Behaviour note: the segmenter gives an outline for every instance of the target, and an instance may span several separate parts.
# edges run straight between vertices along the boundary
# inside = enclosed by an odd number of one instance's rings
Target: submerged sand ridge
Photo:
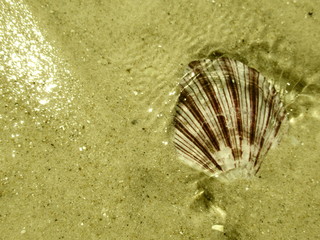
[[[182,1],[178,2],[164,1],[85,1],[17,1],[7,0],[0,3],[2,19],[0,26],[1,55],[0,64],[1,75],[0,90],[2,104],[0,108],[0,238],[7,239],[246,239],[317,239],[319,214],[319,162],[318,158],[319,86],[319,10],[315,3],[307,1],[289,1],[280,3],[276,1]],[[172,142],[172,120],[178,92],[177,86],[189,62],[209,55],[215,52],[226,53],[257,69],[286,89],[289,116],[288,129],[279,146],[271,151],[263,162],[259,176],[254,180],[222,184],[182,164],[177,158]]]

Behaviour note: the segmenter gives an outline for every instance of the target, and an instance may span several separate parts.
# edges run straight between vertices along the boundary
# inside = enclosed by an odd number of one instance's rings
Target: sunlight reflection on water
[[[0,27],[0,40],[2,44],[0,54],[1,58],[0,62],[1,76],[1,80],[0,87],[2,96],[6,96],[17,104],[28,105],[29,110],[38,111],[44,110],[48,113],[55,115],[60,111],[68,107],[74,97],[69,91],[70,85],[66,80],[72,78],[71,74],[66,65],[60,58],[55,55],[55,49],[45,40],[32,15],[22,1],[15,1],[7,0],[1,3],[0,13],[3,17]]]
[[[22,132],[31,124],[37,128],[42,128],[46,125],[54,129],[65,131],[69,129],[80,134],[76,111],[78,108],[74,103],[74,99],[79,96],[78,85],[78,81],[72,76],[69,65],[62,59],[57,51],[45,38],[32,14],[28,9],[24,2],[19,0],[5,0],[0,3],[0,13],[2,17],[0,21],[0,40],[1,44],[0,55],[0,96],[4,101],[3,112],[0,112],[0,121],[3,128],[2,134],[4,141],[11,139],[16,143],[15,148],[11,150],[11,156],[15,157],[19,147],[25,144],[24,140],[27,135]],[[29,144],[31,148],[33,144],[31,140]]]

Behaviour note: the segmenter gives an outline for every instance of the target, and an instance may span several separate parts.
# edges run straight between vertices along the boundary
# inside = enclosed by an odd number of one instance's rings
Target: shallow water
[[[208,1],[204,0],[166,1],[93,1],[5,0],[0,3],[1,20],[0,27],[0,94],[2,103],[0,109],[0,239],[192,239],[242,240],[297,239],[315,240],[320,234],[318,223],[320,218],[319,155],[318,143],[320,139],[319,129],[320,109],[317,103],[320,98],[320,53],[319,4],[301,0],[285,1]],[[178,93],[177,86],[188,62],[218,52],[242,60],[276,82],[280,86],[285,89],[289,115],[288,127],[278,147],[270,151],[264,162],[258,177],[253,180],[222,184],[201,174],[178,161],[172,143],[172,115]],[[213,225],[224,225],[224,233],[213,229]]]

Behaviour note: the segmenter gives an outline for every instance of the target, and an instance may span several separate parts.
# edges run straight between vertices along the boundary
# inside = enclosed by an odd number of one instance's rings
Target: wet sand
[[[29,0],[21,1],[5,0],[0,3],[0,71],[0,128],[0,239],[112,239],[166,240],[170,239],[233,240],[299,240],[303,239],[316,240],[319,235],[320,204],[319,170],[320,112],[318,102],[320,98],[320,14],[319,4],[308,1],[223,1],[219,0],[151,1],[130,0],[124,1],[79,0],[69,1]],[[271,79],[284,89],[289,113],[287,127],[279,145],[269,152],[256,179],[225,184],[209,178],[178,161],[172,142],[172,121],[175,103],[179,93],[177,85],[189,62],[218,52],[239,59]],[[213,225],[224,225],[224,232],[212,229]]]

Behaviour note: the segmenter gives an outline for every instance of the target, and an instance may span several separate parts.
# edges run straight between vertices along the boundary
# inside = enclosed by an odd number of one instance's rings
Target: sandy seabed
[[[320,97],[320,6],[317,1],[297,0],[282,1],[270,0],[257,1],[219,0],[148,1],[136,0],[117,1],[89,0],[54,1],[46,0],[2,0],[0,4],[0,129],[0,239],[59,239],[198,240],[317,240],[320,235],[320,198],[319,175],[320,109],[318,104]],[[227,184],[211,179],[178,161],[172,142],[172,121],[175,104],[178,96],[177,85],[188,63],[218,52],[236,58],[257,69],[284,89],[288,113],[288,123],[280,144],[268,154],[257,177],[251,180],[242,180]]]

